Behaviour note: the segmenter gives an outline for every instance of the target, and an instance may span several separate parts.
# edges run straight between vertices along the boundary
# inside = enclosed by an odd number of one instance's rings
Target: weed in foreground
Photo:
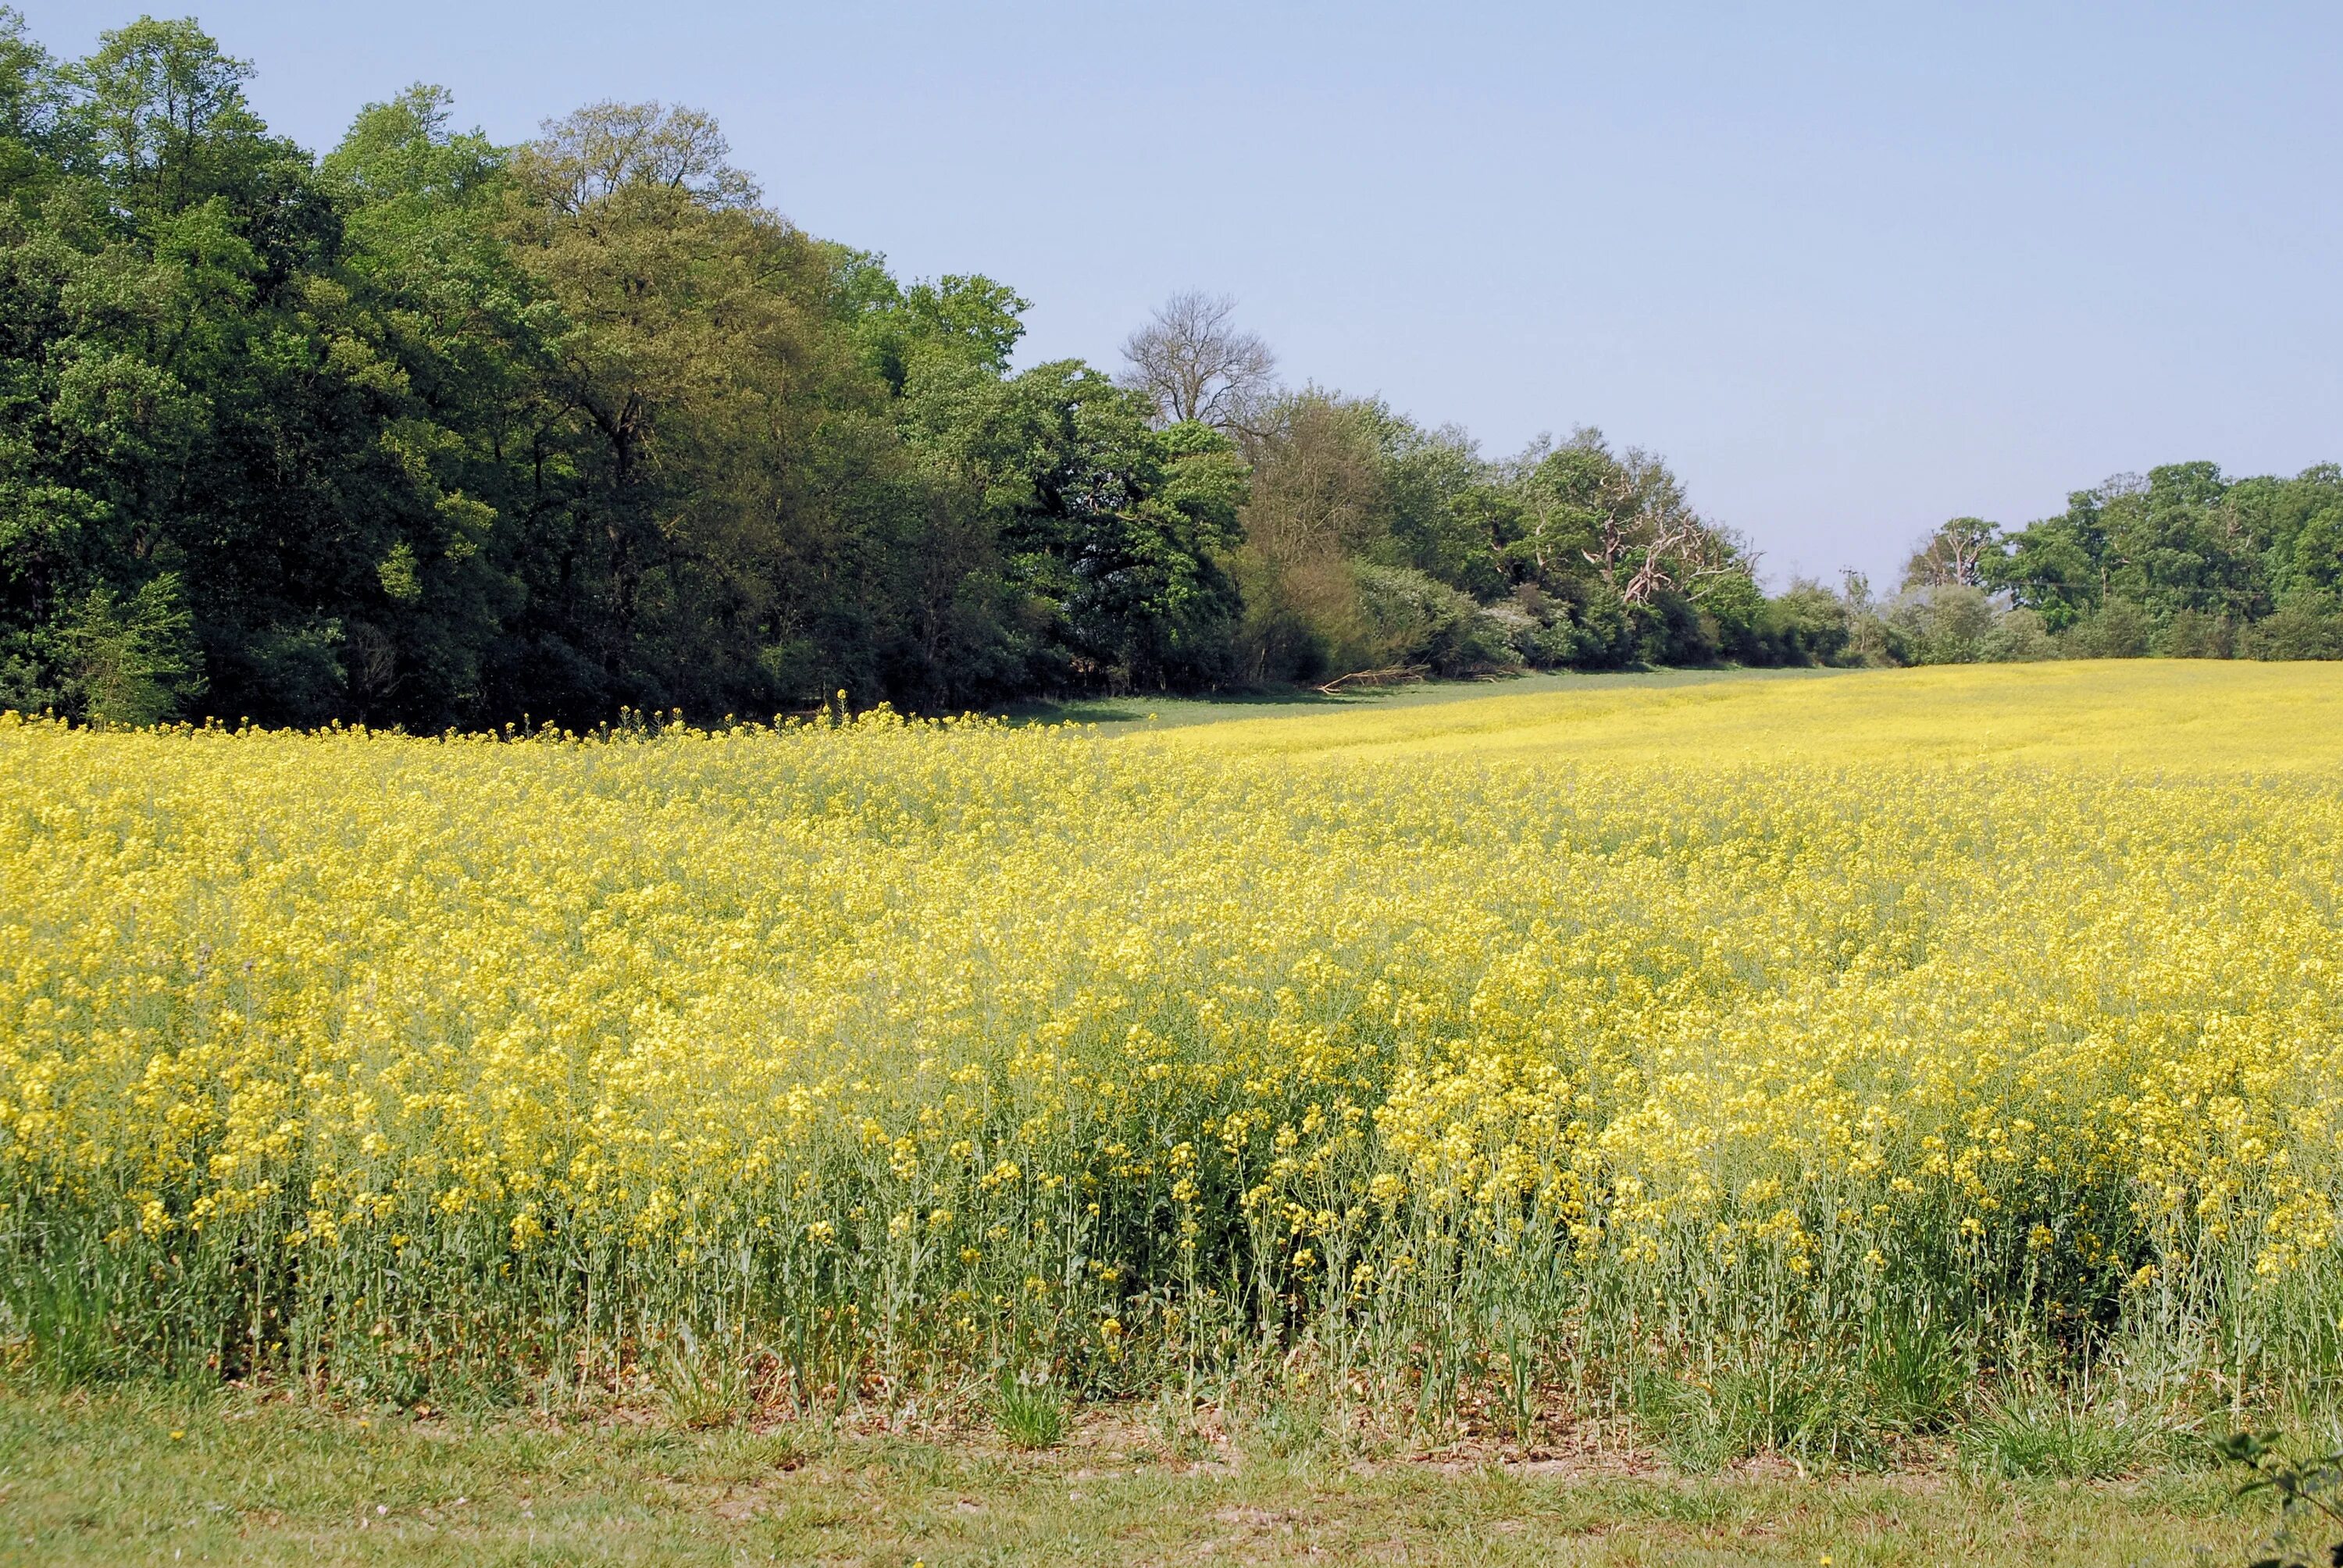
[[[1956,1448],[1965,1464],[1981,1474],[2012,1480],[2101,1480],[2128,1473],[2150,1458],[2157,1447],[2155,1430],[2121,1409],[2085,1402],[2067,1391],[2028,1389],[1988,1404],[1957,1430]]]
[[[1046,1383],[1005,1380],[992,1400],[992,1420],[1004,1439],[1016,1447],[1031,1451],[1055,1448],[1064,1439],[1068,1423],[1067,1403],[1061,1389]]]

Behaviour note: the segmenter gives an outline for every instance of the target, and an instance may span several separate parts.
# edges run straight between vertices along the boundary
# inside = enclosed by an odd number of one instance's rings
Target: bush
[[[2088,658],[2143,658],[2150,653],[2157,630],[2151,618],[2141,607],[2121,598],[2109,598],[2092,614],[2069,628],[2064,639],[2066,649],[2075,656]]]
[[[1453,676],[1479,668],[1513,665],[1517,656],[1507,628],[1465,594],[1415,569],[1360,563],[1355,568],[1361,605],[1370,638],[1362,648],[1366,665],[1426,664],[1442,676]]]
[[[2327,660],[2343,658],[2343,607],[2333,595],[2305,589],[2287,596],[2272,615],[2247,628],[2239,639],[2239,651],[2247,657],[2267,660]]]
[[[182,702],[204,690],[201,656],[195,644],[192,618],[182,602],[177,577],[167,572],[146,582],[125,600],[105,588],[93,589],[69,614],[57,638],[64,653],[72,706],[89,720],[140,727],[171,717]]]
[[[1574,598],[1551,594],[1532,584],[1523,584],[1512,598],[1484,608],[1483,613],[1504,632],[1518,660],[1538,668],[1615,668],[1634,662],[1634,648],[1627,609],[1614,597],[1600,591]]]
[[[1918,664],[1975,663],[1986,658],[1986,642],[1996,628],[1994,602],[1982,589],[1964,585],[1929,587],[1901,597],[1890,606],[1885,619],[1903,647],[1905,662]]]
[[[1767,604],[1765,626],[1777,658],[1785,663],[1827,663],[1840,657],[1848,648],[1853,634],[1849,607],[1835,593],[1810,579],[1799,579]]]
[[[1635,635],[1635,662],[1644,665],[1694,665],[1715,662],[1724,651],[1718,623],[1698,604],[1682,594],[1662,593],[1629,608],[1629,618]]]
[[[2185,608],[2174,613],[2157,641],[2157,650],[2165,657],[2179,658],[2227,658],[2233,655],[2236,635],[2234,627],[2226,616],[2209,616],[2192,608]]]
[[[1980,646],[1981,658],[1987,662],[2020,662],[2043,660],[2055,657],[2056,648],[2041,615],[2030,608],[2017,608],[2003,612]]]

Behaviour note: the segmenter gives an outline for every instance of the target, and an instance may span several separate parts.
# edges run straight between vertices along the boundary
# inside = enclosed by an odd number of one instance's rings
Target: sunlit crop
[[[1256,1357],[1411,1390],[1428,1411],[1475,1387],[1625,1386],[1642,1366],[1868,1365],[1921,1344],[1964,1365],[2117,1362],[2148,1379],[2307,1382],[2337,1367],[2343,1110],[2343,671],[2100,666],[1839,677],[1592,695],[1600,726],[1573,729],[1565,695],[1128,735],[868,717],[788,728],[434,739],[367,733],[96,732],[0,718],[0,1332],[22,1360],[88,1374],[163,1362],[306,1377],[409,1397],[457,1373],[600,1385],[728,1356],[799,1401],[997,1371],[1134,1388]],[[1914,731],[1902,755],[1865,741],[1887,722]]]

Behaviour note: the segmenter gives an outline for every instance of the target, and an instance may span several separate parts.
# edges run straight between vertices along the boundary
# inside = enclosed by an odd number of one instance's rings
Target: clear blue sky
[[[258,64],[253,100],[276,127],[317,148],[331,145],[357,105],[420,78],[453,88],[460,117],[508,140],[587,100],[655,97],[713,110],[774,204],[812,232],[886,252],[900,274],[984,271],[1033,299],[1024,360],[1077,354],[1107,363],[1151,304],[1182,286],[1233,293],[1291,378],[1383,397],[1425,421],[1464,424],[1494,453],[1581,422],[1668,455],[1704,510],[1752,535],[1775,578],[1852,565],[1888,575],[1913,537],[1952,514],[2023,523],[2110,473],[2200,457],[2237,472],[2289,471],[2343,456],[2343,4],[1607,4],[1603,5],[685,4],[213,1],[196,14],[230,50]],[[45,43],[74,54],[136,13],[102,0],[18,0]]]

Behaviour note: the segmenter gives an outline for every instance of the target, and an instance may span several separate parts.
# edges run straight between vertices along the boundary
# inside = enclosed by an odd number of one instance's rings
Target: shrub
[[[2065,646],[2077,656],[2090,658],[2129,658],[2148,656],[2157,635],[2154,622],[2143,608],[2127,600],[2111,598],[2068,629],[2064,638]]]
[[[2268,660],[2329,660],[2343,658],[2343,606],[2330,594],[2305,589],[2288,596],[2273,614],[2247,627],[2239,639],[2239,651],[2247,657]]]

